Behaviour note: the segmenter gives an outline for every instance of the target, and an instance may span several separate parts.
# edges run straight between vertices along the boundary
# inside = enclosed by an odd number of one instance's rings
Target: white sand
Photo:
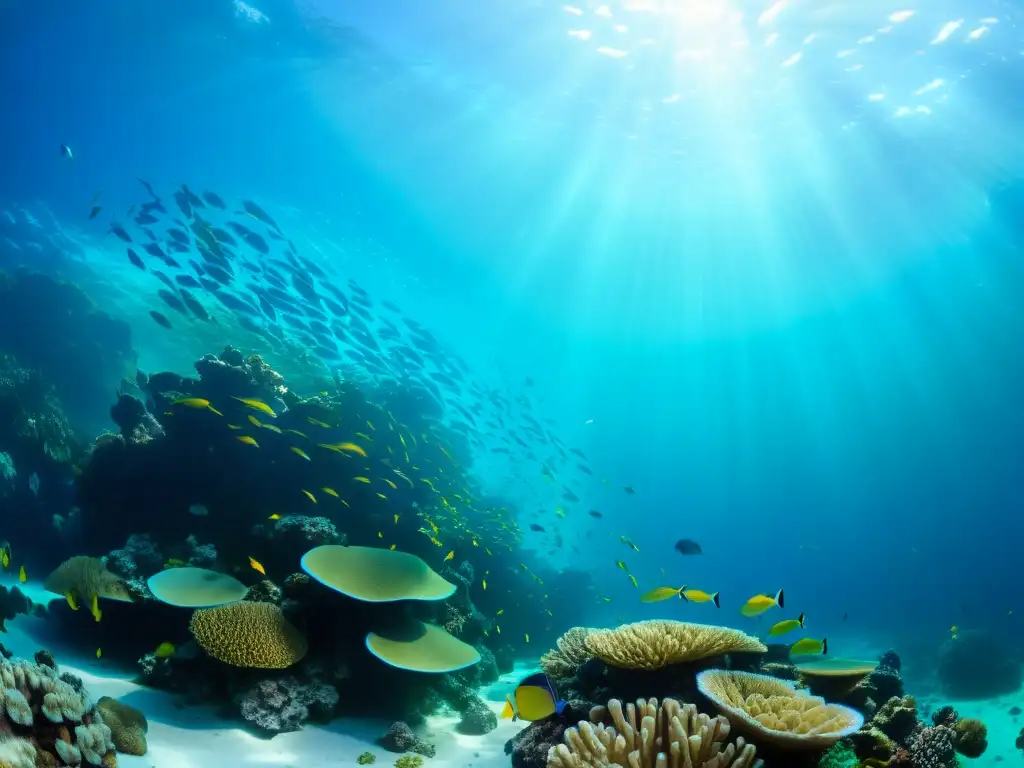
[[[962,759],[963,768],[1001,768],[1006,765],[1018,766],[1024,763],[1024,753],[1015,748],[1015,741],[1024,726],[1024,715],[1013,716],[1008,713],[1012,707],[1017,706],[1024,710],[1024,690],[1016,693],[989,700],[975,701],[959,701],[944,699],[939,696],[920,697],[919,705],[928,703],[933,711],[938,708],[947,704],[953,706],[961,717],[972,717],[981,719],[988,726],[988,735],[989,747],[981,757],[973,760]]]
[[[183,706],[171,694],[142,687],[131,681],[132,670],[119,669],[102,659],[84,658],[54,643],[37,619],[21,616],[7,623],[8,631],[0,640],[16,656],[30,659],[41,646],[52,651],[61,669],[81,677],[94,701],[103,695],[118,698],[142,710],[149,720],[148,753],[145,757],[118,756],[118,764],[124,768],[233,768],[237,766],[272,766],[276,768],[332,768],[357,765],[356,758],[367,750],[377,755],[376,766],[391,766],[400,755],[385,751],[373,742],[391,723],[380,720],[340,718],[325,726],[307,726],[301,731],[277,735],[272,739],[260,739],[205,707]],[[431,768],[503,768],[509,765],[509,757],[504,754],[504,743],[528,724],[499,719],[497,729],[484,736],[465,736],[454,731],[459,717],[432,717],[418,733],[437,747],[437,755],[424,763]],[[533,669],[519,668],[480,693],[499,716],[506,694]],[[33,601],[45,603],[54,597],[29,584],[21,587]],[[35,641],[32,636],[37,629],[45,640]]]

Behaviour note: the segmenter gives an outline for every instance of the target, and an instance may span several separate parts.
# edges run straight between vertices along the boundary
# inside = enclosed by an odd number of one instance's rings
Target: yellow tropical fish
[[[303,438],[309,440],[308,436],[304,433],[300,431],[293,429],[285,429],[284,432],[286,432],[297,435]]]
[[[255,416],[251,414],[247,416],[248,421],[255,426],[262,427],[263,425]]]
[[[28,579],[25,567],[22,565],[19,570],[19,583],[27,583]]]
[[[316,504],[317,500],[313,494],[310,491],[303,489],[302,492],[304,494],[309,498],[312,503]]]
[[[4,570],[5,570],[9,567],[10,561],[10,553],[9,548],[5,546],[0,551],[0,565],[1,563]]]
[[[394,524],[397,524],[399,520],[400,515],[398,514],[393,514]]]
[[[629,574],[629,578],[633,584],[636,589],[638,589],[638,583],[635,576],[631,574]]]
[[[366,423],[367,425],[371,431],[376,431],[376,429],[373,423],[368,419],[367,418]]]
[[[382,493],[377,492],[376,495],[383,500],[387,501],[387,497]]]
[[[310,457],[301,449],[292,445],[289,450],[300,457],[307,461],[311,461]]]
[[[264,566],[257,560],[250,556],[249,559],[249,565],[255,570],[263,575],[267,575]]]
[[[455,554],[454,550],[452,550],[445,556],[444,561],[449,561],[453,559],[455,555]]]
[[[797,619],[784,620],[776,623],[769,630],[768,635],[774,637],[780,636],[786,634],[799,628],[804,628],[805,616],[802,612]]]
[[[372,437],[369,435],[365,433],[361,432],[355,432],[354,434],[358,437],[363,438],[363,439],[368,441],[372,441]]]
[[[98,604],[98,594],[93,594],[91,602],[90,609],[91,614],[96,622],[100,622],[102,615],[101,611]]]
[[[396,550],[397,546],[397,544],[393,544],[388,548],[392,551]]]
[[[623,561],[619,560],[620,561],[616,561],[616,564],[619,568],[625,572],[628,572],[628,568],[627,564]]]
[[[501,634],[501,630],[499,625],[495,625],[495,629],[498,634]]]
[[[678,588],[667,586],[655,588],[643,594],[640,599],[642,603],[655,603],[670,599],[679,596],[681,597],[687,586],[684,585]]]
[[[246,406],[252,409],[276,419],[276,414],[271,407],[261,400],[253,398],[242,398],[234,397],[234,399],[242,403]]]
[[[239,425],[231,424],[227,426],[232,430],[241,430],[243,427]]]
[[[69,607],[74,611],[77,611],[79,607],[77,600],[73,591],[70,590],[64,594]]]
[[[487,587],[487,583],[486,579],[483,579],[482,582],[482,589],[486,591]]]
[[[370,484],[371,480],[368,478],[364,476],[357,476],[353,478],[356,482],[361,482],[365,484]]]
[[[394,482],[389,479],[386,478],[382,478],[384,482],[388,484],[392,489],[397,490],[397,486]]]
[[[165,641],[165,642],[160,643],[154,651],[154,656],[157,658],[168,658],[174,655],[176,648],[174,644]]]
[[[504,609],[500,609],[496,612],[496,616],[498,616],[503,615],[504,611]]]
[[[325,493],[336,498],[340,498],[338,494],[333,488],[327,487],[321,487],[320,491],[321,489]]]
[[[719,592],[709,593],[701,590],[694,589],[692,590],[684,590],[680,595],[688,601],[697,603],[712,602],[716,608],[720,608]]]
[[[383,539],[383,535],[382,531],[378,531],[378,539]]]
[[[277,513],[275,513],[271,515],[266,519],[273,521],[276,521],[281,519],[281,515]]]
[[[440,548],[441,547],[443,547],[443,543],[435,537],[431,536],[430,538],[429,536],[430,541],[436,546]]]
[[[748,600],[740,609],[741,614],[748,617],[757,616],[775,606],[784,607],[784,590],[780,589],[774,597],[761,594],[756,595]]]
[[[791,645],[790,652],[791,656],[818,654],[826,655],[828,651],[827,638],[821,640],[817,640],[810,638],[804,638]]]
[[[525,641],[527,644],[530,642],[529,634],[528,633],[524,633]]]
[[[348,508],[352,507],[351,506],[346,500],[342,499],[340,499],[341,503],[347,507]]]
[[[102,648],[97,648],[95,652],[95,656],[98,660],[102,657]]]
[[[251,436],[244,435],[236,437],[236,440],[244,444],[250,445],[259,448],[257,441]]]
[[[261,424],[262,428],[269,430],[278,434],[282,434],[282,430],[278,427],[274,425],[270,424]]]
[[[322,421],[315,419],[311,417],[307,417],[307,422],[316,426],[324,428],[330,428],[330,425]]]
[[[214,408],[211,404],[209,400],[202,398],[180,398],[171,402],[175,405],[180,405],[196,409],[206,409],[219,416],[224,415]]]

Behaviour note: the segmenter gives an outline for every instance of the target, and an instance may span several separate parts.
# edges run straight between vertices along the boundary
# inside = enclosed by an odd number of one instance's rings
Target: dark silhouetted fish
[[[208,291],[214,293],[218,292],[222,286],[218,283],[206,276],[200,276],[199,280],[203,287]]]
[[[146,267],[140,256],[131,248],[127,248],[127,254],[130,262],[135,266],[144,271],[146,270]]]
[[[212,319],[203,305],[187,290],[183,288],[180,292],[181,298],[183,302],[192,313],[196,317],[203,321],[209,321]]]
[[[143,245],[143,249],[152,256],[161,260],[162,261],[166,260],[167,257],[161,248],[157,243],[148,243]]]
[[[392,312],[400,314],[401,312],[400,308],[391,302],[385,300],[381,301],[382,306]]]
[[[211,227],[211,231],[214,236],[219,242],[233,247],[237,246],[237,242],[233,236],[225,230],[217,227]]]
[[[151,274],[161,281],[173,291],[177,289],[173,281],[165,274],[159,270],[153,269],[151,272]]]
[[[191,243],[190,239],[186,233],[180,229],[174,228],[172,227],[167,230],[167,234],[175,241],[188,245]]]
[[[203,287],[193,276],[185,274],[187,275],[176,275],[174,279],[179,286],[187,287],[196,289],[200,289]]]
[[[216,194],[205,190],[202,194],[203,200],[211,206],[222,210],[226,210],[226,206],[222,199]]]
[[[151,184],[145,180],[139,177],[136,178],[140,183],[153,198],[157,200],[160,198],[158,196],[155,192]]]
[[[167,329],[174,329],[168,318],[164,315],[154,310],[150,310],[149,313],[153,320],[158,324]]]
[[[277,321],[277,314],[274,308],[268,299],[263,294],[258,294],[257,298],[261,309],[267,317],[273,321]]]
[[[336,317],[344,317],[348,312],[340,304],[325,296],[321,299],[325,305]]]
[[[167,211],[163,204],[158,199],[150,202],[144,203],[140,206],[140,213],[150,214],[155,211],[166,215]]]
[[[168,250],[178,253],[187,253],[191,251],[190,246],[176,241],[168,241],[167,246]]]
[[[587,513],[592,517],[597,518],[599,519],[603,517],[602,513],[597,510],[591,510]]]
[[[245,213],[266,224],[279,232],[280,228],[274,220],[261,208],[255,203],[245,199],[242,203]]]
[[[690,539],[680,539],[674,544],[674,550],[683,555],[695,555],[702,554],[702,549],[699,543]]]
[[[137,225],[142,226],[154,224],[158,222],[158,219],[148,212],[142,212],[135,216],[134,220]]]
[[[130,243],[132,242],[132,240],[128,233],[121,226],[117,224],[110,224],[110,231],[125,242]]]
[[[187,315],[188,313],[187,309],[183,302],[178,297],[178,296],[164,289],[159,289],[158,295],[168,306],[182,314]]]
[[[206,269],[207,275],[223,285],[230,285],[233,281],[233,277],[220,267],[213,264],[208,264]]]
[[[545,532],[545,528],[539,524],[533,523],[530,526],[530,530],[537,532]]]
[[[88,219],[91,220],[95,219],[97,215],[101,212],[102,208],[101,206],[93,206],[88,216]]]
[[[201,198],[196,195],[183,183],[181,186],[181,192],[191,208],[195,209],[198,208],[205,208],[205,204]]]

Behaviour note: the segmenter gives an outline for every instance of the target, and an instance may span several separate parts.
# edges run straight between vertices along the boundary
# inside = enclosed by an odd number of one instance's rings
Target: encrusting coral
[[[724,654],[741,652],[764,653],[767,647],[755,638],[736,629],[676,621],[646,620],[609,629],[591,630],[585,637],[586,648],[592,654],[609,664],[620,668],[656,670],[671,664],[690,662]]]
[[[797,690],[791,682],[763,675],[725,670],[706,670],[698,675],[697,681],[700,692],[711,700],[721,712],[735,718],[738,725],[756,734],[765,743],[789,749],[824,749],[859,729],[864,723],[863,716],[858,712],[842,705],[828,704],[822,699]]]
[[[565,744],[552,746],[548,752],[547,768],[594,768],[613,765],[635,768],[743,768],[755,765],[756,747],[739,739],[733,744],[725,744],[731,731],[728,719],[722,716],[712,717],[698,712],[693,704],[680,705],[675,699],[666,699],[659,705],[657,698],[628,704],[624,710],[620,700],[610,699],[607,708],[597,707],[591,711],[591,722],[581,721],[577,727],[564,731]],[[612,725],[596,722],[610,716]]]
[[[226,605],[198,610],[193,614],[189,627],[198,644],[211,656],[227,664],[238,667],[278,669],[288,667],[302,659],[308,650],[307,640],[284,616],[280,608],[274,604],[261,602],[238,602]]]

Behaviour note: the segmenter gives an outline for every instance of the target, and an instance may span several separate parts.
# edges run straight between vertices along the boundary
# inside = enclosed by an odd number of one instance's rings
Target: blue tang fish
[[[520,682],[511,696],[506,696],[506,703],[501,716],[506,719],[530,721],[535,721],[563,711],[566,702],[558,699],[557,693],[547,674],[537,673],[527,677]]]

